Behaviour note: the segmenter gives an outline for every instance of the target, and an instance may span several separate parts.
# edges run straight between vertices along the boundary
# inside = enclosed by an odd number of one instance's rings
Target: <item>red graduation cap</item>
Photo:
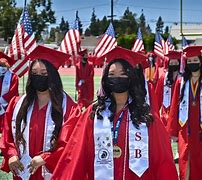
[[[16,62],[15,60],[8,56],[4,53],[0,51],[0,60],[3,59],[1,60],[8,63],[10,67]]]
[[[133,66],[137,65],[136,64],[144,62],[146,60],[146,56],[140,53],[135,52],[118,46],[116,47],[107,53],[103,55],[103,56],[99,58],[99,60],[103,60],[103,62],[106,58],[106,63],[108,63],[113,60],[116,59],[123,59],[127,61]]]
[[[87,54],[88,50],[87,52],[87,48],[84,49],[82,49],[78,54],[81,56],[85,56],[83,55]]]
[[[33,61],[39,59],[47,60],[48,61],[55,66],[56,70],[57,69],[66,62],[68,63],[66,64],[70,64],[71,63],[69,59],[70,57],[70,55],[57,50],[52,49],[44,46],[38,45],[25,59],[25,60],[29,60]]]
[[[201,56],[202,54],[202,46],[189,46],[187,47],[183,50],[183,51],[186,57],[187,58],[197,56]]]
[[[178,51],[170,51],[166,54],[164,55],[170,59],[181,59],[182,52]]]

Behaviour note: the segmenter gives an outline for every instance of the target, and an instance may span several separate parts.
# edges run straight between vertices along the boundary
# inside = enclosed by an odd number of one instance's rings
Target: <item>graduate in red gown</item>
[[[169,118],[167,126],[167,130],[173,139],[178,139],[179,162],[180,176],[180,180],[188,179],[190,180],[201,179],[202,175],[202,98],[201,94],[202,92],[201,88],[202,66],[202,61],[201,56],[202,46],[190,46],[184,50],[187,60],[186,59],[185,71],[182,78],[177,80],[175,87],[170,110]]]
[[[168,67],[167,72],[163,73],[158,81],[155,93],[158,98],[158,101],[159,107],[158,111],[160,111],[160,117],[165,126],[167,125],[167,123],[169,115],[171,102],[173,95],[174,87],[177,80],[179,76],[180,64],[181,52],[175,51],[171,51],[165,56],[169,58],[168,63]]]
[[[93,64],[91,64],[88,60],[87,50],[84,50],[81,55],[82,55],[81,61],[76,64],[76,89],[78,92],[78,104],[81,108],[85,107],[86,108],[91,104],[94,98],[94,69]]]
[[[145,62],[141,62],[140,64],[136,65],[135,69],[134,67],[135,73],[141,80],[141,84],[143,89],[145,89],[146,93],[146,102],[149,106],[150,105],[151,110],[152,114],[153,112],[158,114],[159,113],[158,108],[158,103],[157,98],[155,92],[154,86],[153,85],[150,81],[146,81],[144,75],[144,70],[142,70],[146,68],[150,65],[149,64],[145,66],[144,65],[146,61],[146,60],[145,58]]]
[[[24,178],[29,179],[30,172],[31,174],[30,179],[35,180],[50,179],[51,173],[59,158],[60,153],[58,154],[63,148],[75,126],[76,122],[73,118],[69,118],[71,113],[75,110],[76,105],[73,101],[63,90],[62,83],[57,68],[65,62],[65,60],[69,58],[69,55],[63,53],[58,51],[41,46],[39,46],[34,50],[33,50],[27,58],[31,60],[32,62],[30,66],[26,88],[26,94],[21,97],[17,97],[12,99],[6,111],[3,135],[0,146],[4,156],[4,160],[1,169],[7,172],[11,171],[14,175],[14,179],[22,179],[18,176],[22,176],[21,172],[27,172]],[[63,137],[59,134],[62,127],[66,132],[62,133]],[[62,126],[65,121],[65,127]]]
[[[156,62],[156,58],[157,58],[155,54],[153,52],[149,52],[147,55],[148,59],[148,61],[150,65],[149,67],[145,69],[145,77],[146,81],[148,81],[153,84],[155,90],[157,83],[157,82],[159,78],[159,74],[158,63]]]
[[[164,134],[165,129],[159,125],[158,115],[150,113],[148,104],[145,101],[145,91],[139,85],[140,81],[139,77],[135,75],[132,65],[134,62],[134,57],[131,57],[127,50],[122,48],[119,54],[114,55],[117,59],[106,55],[108,65],[105,67],[102,79],[103,94],[98,97],[98,101],[89,107],[80,118],[69,140],[53,174],[52,179],[54,180],[65,179],[78,180],[90,179],[88,180],[98,179],[133,180],[137,179],[158,180],[177,180],[177,173],[167,142],[167,138]]]
[[[13,65],[15,62],[15,61],[2,52],[0,52],[0,133],[2,132],[3,126],[4,115],[9,102],[14,96],[18,96],[18,77],[14,73],[9,70],[9,67]]]

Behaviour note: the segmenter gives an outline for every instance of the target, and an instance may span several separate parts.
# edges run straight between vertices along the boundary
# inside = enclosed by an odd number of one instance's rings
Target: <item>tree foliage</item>
[[[41,37],[41,32],[48,27],[49,24],[52,24],[56,22],[56,19],[54,15],[55,13],[52,9],[52,1],[50,0],[31,0],[29,5],[28,6],[29,11],[32,24],[33,32],[34,30],[37,39],[40,39]]]
[[[15,6],[16,4],[15,0],[1,0],[0,3],[0,36],[4,38],[4,40],[7,40],[8,37],[12,37],[15,31],[16,26],[20,16],[22,10],[20,8],[16,8]]]
[[[163,33],[164,22],[163,21],[161,16],[159,16],[159,17],[156,24],[156,31],[161,32],[159,33]]]
[[[65,35],[66,33],[69,29],[69,25],[68,21],[65,21],[63,16],[62,15],[61,21],[59,25],[60,32]]]

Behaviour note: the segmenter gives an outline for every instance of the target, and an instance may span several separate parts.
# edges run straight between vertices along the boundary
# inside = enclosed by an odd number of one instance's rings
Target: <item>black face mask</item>
[[[179,65],[169,65],[168,70],[172,72],[178,71],[179,69]]]
[[[48,76],[36,75],[31,75],[31,84],[34,89],[41,92],[46,91],[48,88]]]
[[[188,69],[192,72],[195,72],[199,70],[200,68],[200,63],[189,63],[191,64],[187,64]]]
[[[129,78],[119,77],[108,77],[106,84],[109,89],[113,92],[117,93],[121,93],[126,92],[129,88],[130,83]]]

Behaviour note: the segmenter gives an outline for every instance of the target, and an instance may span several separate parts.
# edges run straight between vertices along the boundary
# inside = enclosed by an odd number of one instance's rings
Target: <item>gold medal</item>
[[[113,147],[113,157],[116,158],[120,158],[122,153],[122,151],[120,147],[116,145],[114,146]]]

